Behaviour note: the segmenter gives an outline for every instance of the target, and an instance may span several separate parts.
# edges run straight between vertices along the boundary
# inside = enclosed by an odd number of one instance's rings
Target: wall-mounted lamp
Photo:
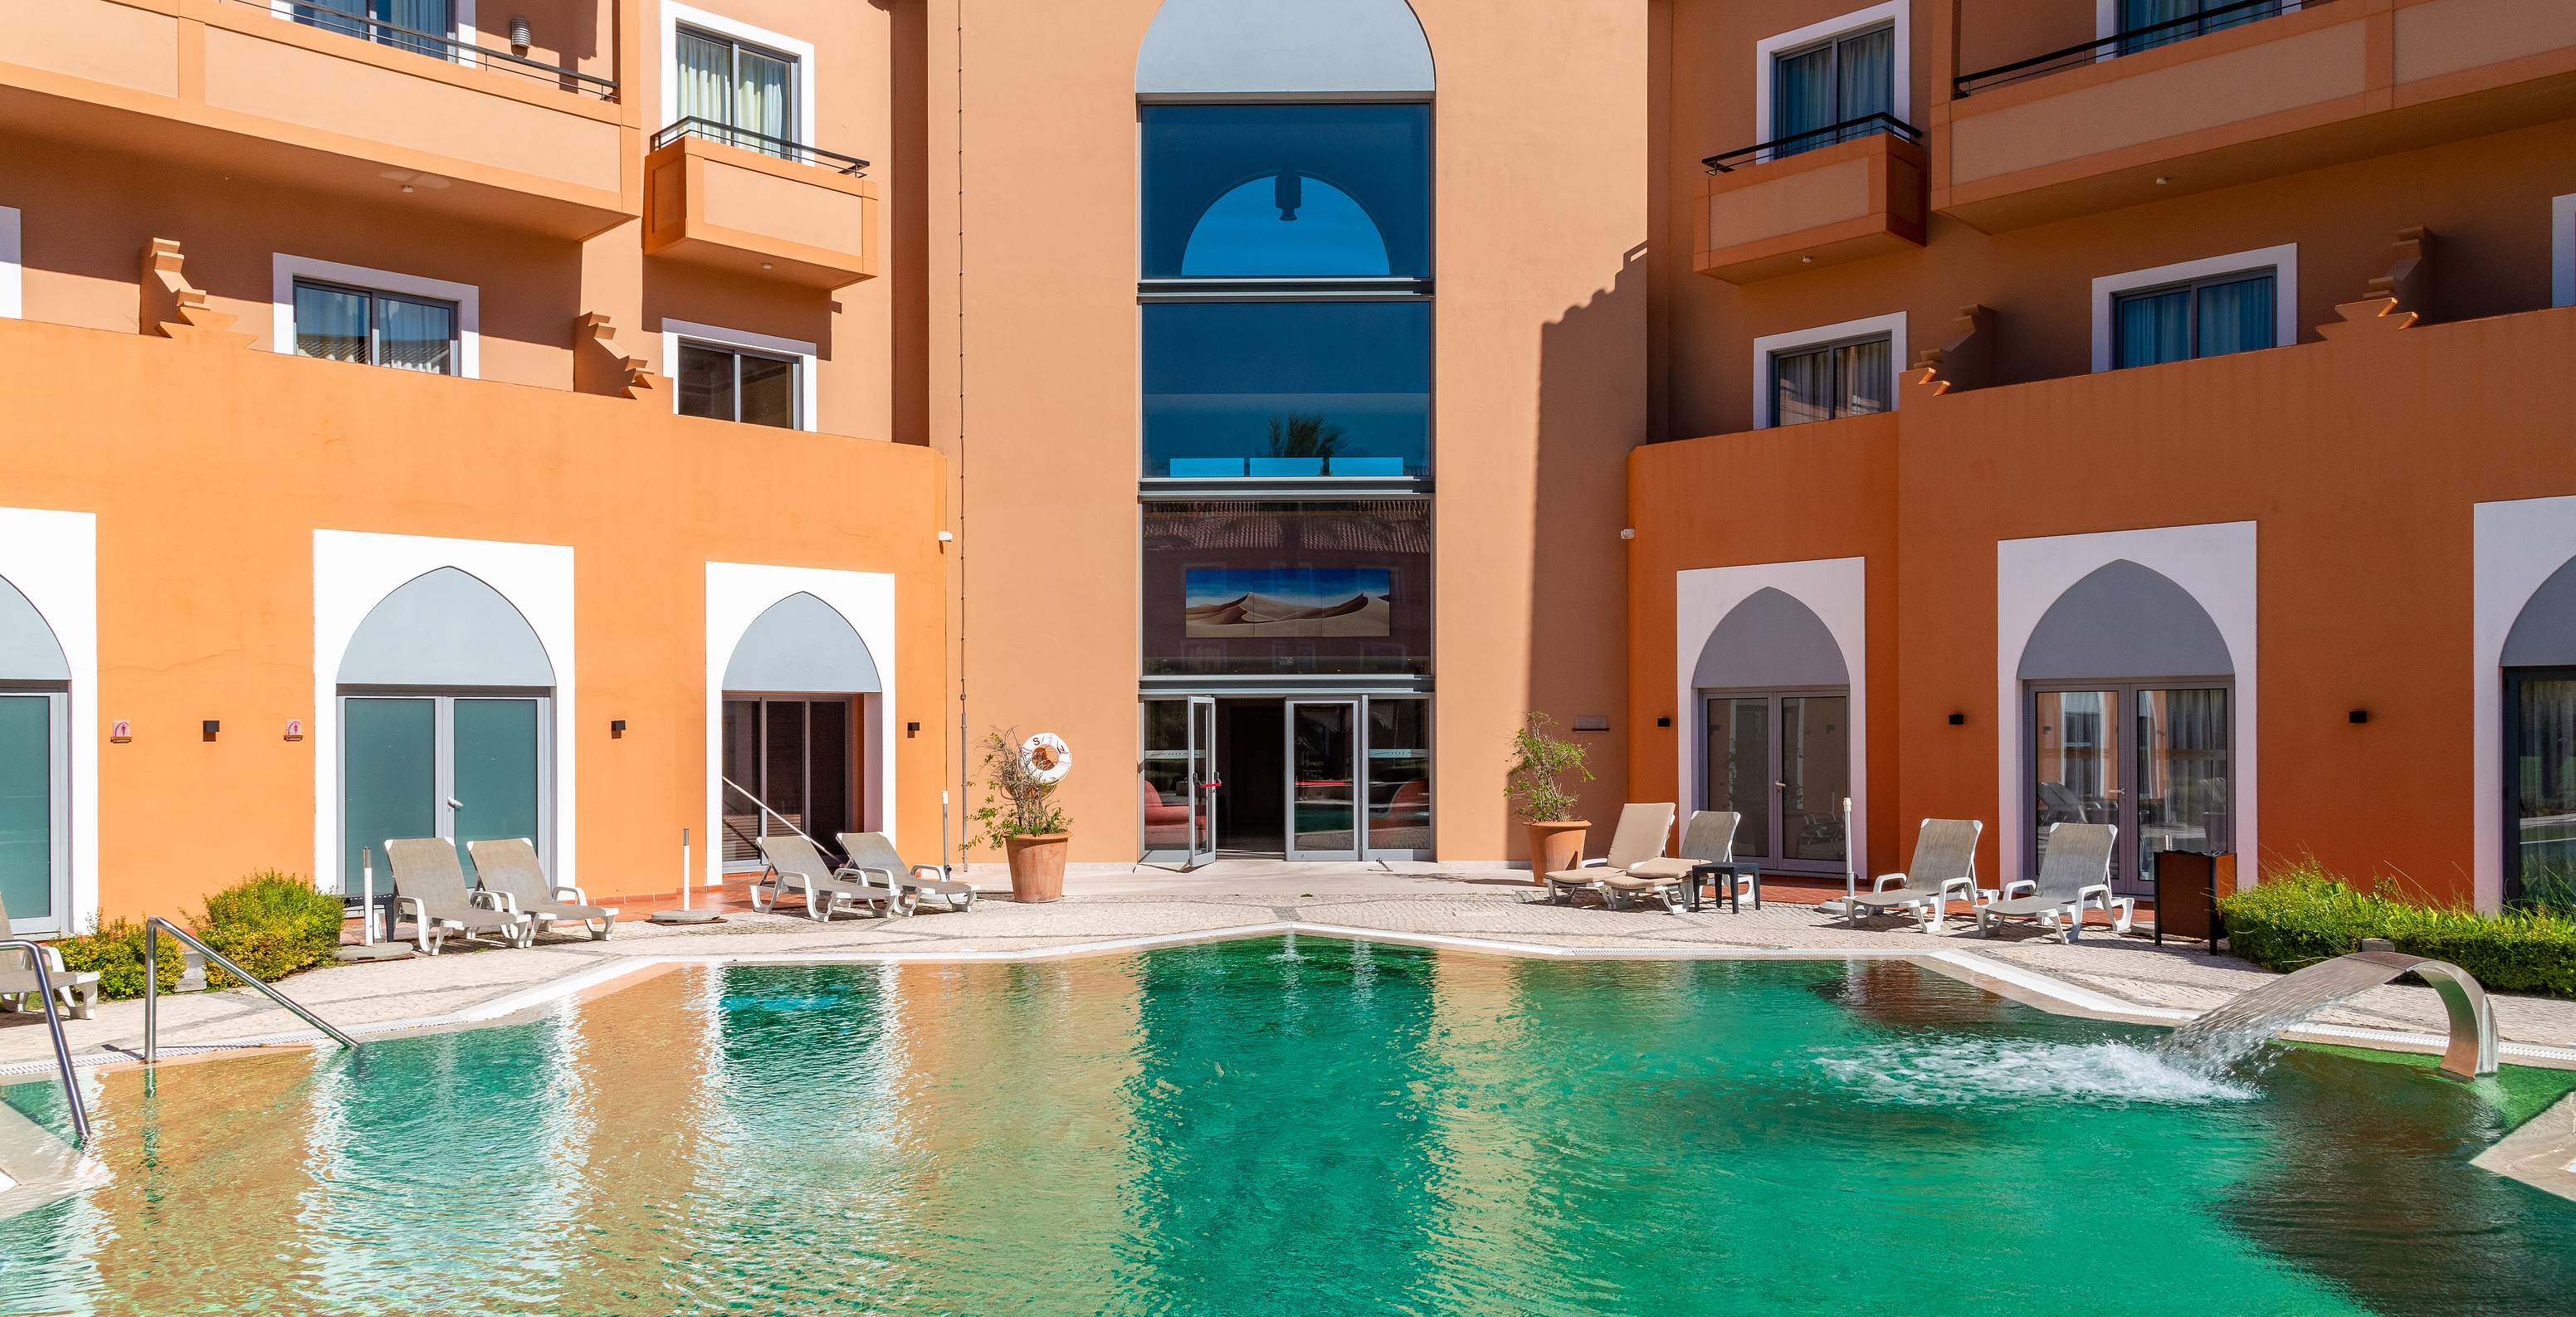
[[[1668,717],[1658,717],[1656,725],[1659,727],[1663,727],[1667,728],[1672,726],[1672,718]]]
[[[303,720],[299,719],[290,719],[285,722],[283,739],[292,742],[304,740]]]
[[[202,740],[209,742],[217,741],[220,728],[219,720],[203,720],[202,727]]]
[[[523,17],[515,17],[510,20],[508,27],[509,42],[515,48],[513,53],[524,55],[528,47],[532,45],[532,30],[529,21]]]
[[[622,719],[611,720],[610,727],[612,739],[621,738],[627,729],[627,721]]]
[[[1948,721],[1949,725],[1957,726],[1964,725],[1966,721],[1965,713],[1953,713],[1948,716]]]
[[[907,739],[912,738],[917,736],[921,727],[921,723],[917,722],[907,722],[906,727]]]
[[[130,720],[116,720],[111,722],[111,732],[109,740],[113,743],[120,744],[128,743],[133,739]]]
[[[939,543],[947,543],[953,541],[954,537],[953,533],[945,530],[936,532],[936,538]]]
[[[2369,714],[2367,710],[2361,709],[2356,709],[2348,712],[2348,722],[2355,724],[2366,724],[2369,720]]]

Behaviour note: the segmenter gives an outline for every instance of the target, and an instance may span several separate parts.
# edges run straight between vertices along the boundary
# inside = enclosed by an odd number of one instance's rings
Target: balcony
[[[657,133],[645,163],[647,207],[644,253],[828,291],[875,276],[874,185],[860,175],[867,161],[692,117]]]
[[[587,237],[632,217],[616,83],[597,73],[552,65],[351,15],[306,9],[300,22],[258,0],[46,0],[17,6],[0,34],[0,130],[354,197],[567,238]]]
[[[2526,0],[2242,0],[2191,16],[1957,77],[1951,101],[1934,103],[1930,136],[1931,208],[1988,232],[1999,232],[2547,122],[2576,114],[2576,5]]]
[[[1926,220],[1926,157],[1915,128],[1887,114],[1878,114],[1710,158],[1696,225],[1695,272],[1740,285],[1923,246]]]

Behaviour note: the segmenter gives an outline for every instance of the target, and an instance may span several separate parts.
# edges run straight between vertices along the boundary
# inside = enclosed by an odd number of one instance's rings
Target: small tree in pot
[[[1022,743],[1015,730],[989,730],[983,744],[984,804],[968,817],[988,846],[1004,851],[1009,864],[1014,902],[1039,903],[1060,899],[1069,837],[1070,820],[1051,799],[1070,761],[1061,741],[1045,733]]]
[[[1594,780],[1585,763],[1586,747],[1551,735],[1556,720],[1543,712],[1532,711],[1513,739],[1515,758],[1508,772],[1506,793],[1515,814],[1527,825],[1533,875],[1574,869],[1580,864],[1588,821],[1574,817],[1579,798],[1565,786],[1565,775],[1572,772],[1580,782]]]

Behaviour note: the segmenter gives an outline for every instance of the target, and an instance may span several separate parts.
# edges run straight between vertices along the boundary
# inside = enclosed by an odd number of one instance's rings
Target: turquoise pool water
[[[357,1058],[297,1052],[116,1073],[95,1080],[105,1185],[0,1224],[0,1313],[1228,1313],[2566,1314],[2576,1291],[2576,1205],[2471,1167],[2467,1159],[2576,1078],[2526,1069],[2470,1086],[2411,1067],[2290,1049],[2254,1078],[2213,1080],[2169,1068],[2139,1047],[2154,1031],[2053,1017],[1905,964],[1703,962],[1542,964],[1307,937],[1024,966],[772,967],[672,971],[528,1024],[374,1042]],[[59,1095],[27,1082],[0,1095],[44,1121]]]

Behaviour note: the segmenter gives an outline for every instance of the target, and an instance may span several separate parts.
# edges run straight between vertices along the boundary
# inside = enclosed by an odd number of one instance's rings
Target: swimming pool
[[[1899,962],[1535,962],[1310,937],[1211,944],[1033,965],[678,968],[529,1023],[373,1042],[358,1056],[296,1051],[97,1076],[97,1148],[112,1181],[0,1224],[0,1311],[91,1313],[1332,1313],[1336,1312],[2563,1313],[2576,1286],[2576,1204],[2470,1166],[2467,1158],[2576,1081],[2576,1074],[2516,1069],[2467,1085],[2418,1069],[2293,1048],[2253,1080],[2213,1080],[2165,1066],[2138,1048],[2158,1031],[2059,1018]],[[0,1094],[37,1118],[59,1120],[59,1093],[28,1082]]]

